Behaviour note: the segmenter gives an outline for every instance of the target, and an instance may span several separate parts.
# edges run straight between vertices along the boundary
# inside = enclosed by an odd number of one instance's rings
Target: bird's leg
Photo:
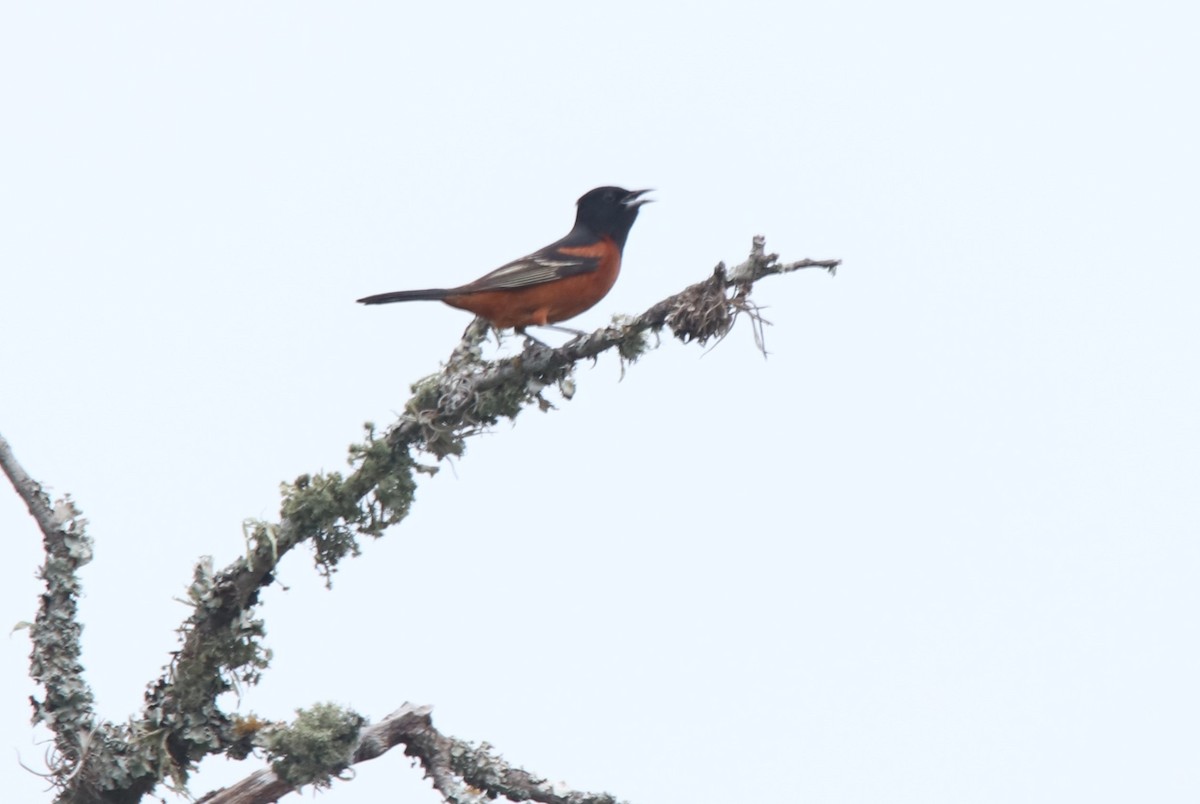
[[[541,326],[545,328],[573,335],[577,337],[585,337],[588,333],[577,329],[551,324],[542,324]]]

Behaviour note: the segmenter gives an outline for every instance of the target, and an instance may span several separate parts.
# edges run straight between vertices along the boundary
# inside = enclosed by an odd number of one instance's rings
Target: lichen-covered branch
[[[104,735],[96,726],[93,708],[93,695],[83,676],[80,641],[82,628],[77,616],[77,604],[81,591],[77,571],[92,559],[92,544],[85,531],[86,521],[68,496],[52,503],[40,484],[28,475],[17,460],[8,442],[0,435],[0,465],[42,531],[45,560],[38,574],[46,588],[30,631],[31,642],[30,675],[44,690],[44,698],[32,700],[35,723],[45,723],[54,735],[54,748],[49,761],[52,778],[57,781],[72,777],[82,765],[83,759],[92,747],[102,744]]]
[[[481,804],[501,796],[515,802],[534,801],[543,804],[619,804],[613,796],[575,791],[507,763],[486,744],[477,746],[442,734],[433,726],[430,707],[406,704],[380,722],[362,729],[355,744],[339,756],[330,756],[329,774],[335,774],[354,764],[377,758],[398,745],[404,746],[404,753],[417,759],[435,788],[450,804]],[[206,795],[196,804],[270,804],[298,788],[274,770],[261,770],[234,785]],[[310,734],[309,739],[328,744]]]
[[[218,697],[240,685],[256,683],[269,658],[261,640],[265,629],[254,613],[260,591],[272,582],[277,562],[300,544],[311,544],[318,571],[329,581],[343,557],[359,554],[361,536],[375,537],[407,516],[414,498],[417,473],[437,470],[420,462],[464,453],[466,439],[529,407],[550,408],[542,391],[553,386],[568,400],[574,392],[573,369],[581,361],[615,349],[624,366],[651,348],[651,336],[666,330],[685,343],[723,339],[741,314],[750,317],[760,349],[762,320],[749,297],[755,283],[765,277],[813,267],[835,272],[839,260],[803,260],[782,264],[757,236],[747,259],[730,270],[720,263],[708,278],[660,302],[636,317],[616,319],[611,325],[553,348],[530,339],[518,355],[500,360],[483,359],[486,325],[478,320],[471,325],[441,371],[414,384],[402,416],[382,433],[368,423],[363,441],[350,447],[350,471],[304,475],[283,486],[279,522],[245,522],[246,554],[218,572],[209,558],[197,563],[188,593],[193,612],[180,628],[181,646],[161,676],[146,689],[144,711],[124,725],[93,722],[90,692],[82,680],[75,603],[79,590],[74,571],[91,557],[81,518],[68,499],[52,510],[40,489],[9,459],[4,467],[46,535],[47,562],[43,572],[48,588],[34,633],[34,676],[47,692],[35,715],[54,729],[58,755],[50,770],[63,801],[133,803],[163,781],[181,789],[198,760],[215,752],[239,759],[263,744],[257,731],[219,708]],[[426,768],[449,801],[469,800],[437,781],[444,765],[429,758]],[[452,774],[479,788],[469,768]],[[0,458],[12,456],[1,440]]]

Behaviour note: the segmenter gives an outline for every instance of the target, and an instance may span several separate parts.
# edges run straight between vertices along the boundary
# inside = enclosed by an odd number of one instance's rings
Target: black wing
[[[598,270],[600,257],[565,254],[555,249],[546,249],[505,264],[476,280],[455,290],[468,290],[473,291],[511,289],[526,287]]]

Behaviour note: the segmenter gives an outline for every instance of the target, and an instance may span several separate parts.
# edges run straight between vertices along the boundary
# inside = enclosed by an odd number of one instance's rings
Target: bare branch
[[[784,264],[778,264],[778,254],[765,254],[765,238],[757,234],[752,240],[751,253],[747,260],[737,266],[729,272],[729,283],[736,285],[749,285],[763,277],[772,274],[781,274],[812,267],[822,268],[834,276],[841,261],[836,259],[824,260],[806,259]]]
[[[44,540],[51,542],[61,541],[62,537],[60,530],[67,522],[57,516],[51,506],[49,497],[42,488],[40,484],[28,475],[16,459],[10,444],[0,434],[0,466],[27,507],[43,534]]]
[[[405,754],[416,758],[445,800],[454,804],[483,801],[503,796],[515,802],[534,801],[544,804],[618,804],[615,798],[607,794],[593,794],[574,791],[510,765],[484,745],[478,746],[441,734],[432,724],[431,707],[406,704],[379,723],[364,729],[350,761],[355,764],[377,758],[398,745],[403,745]],[[277,801],[295,789],[270,770],[260,770],[238,783],[206,795],[196,804],[266,804]]]

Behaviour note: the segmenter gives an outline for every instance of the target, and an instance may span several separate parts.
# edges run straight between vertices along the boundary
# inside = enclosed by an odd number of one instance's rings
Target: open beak
[[[647,203],[651,203],[654,199],[646,198],[640,198],[646,193],[653,191],[649,189],[630,191],[624,198],[621,203],[626,207],[631,208],[636,208]]]

